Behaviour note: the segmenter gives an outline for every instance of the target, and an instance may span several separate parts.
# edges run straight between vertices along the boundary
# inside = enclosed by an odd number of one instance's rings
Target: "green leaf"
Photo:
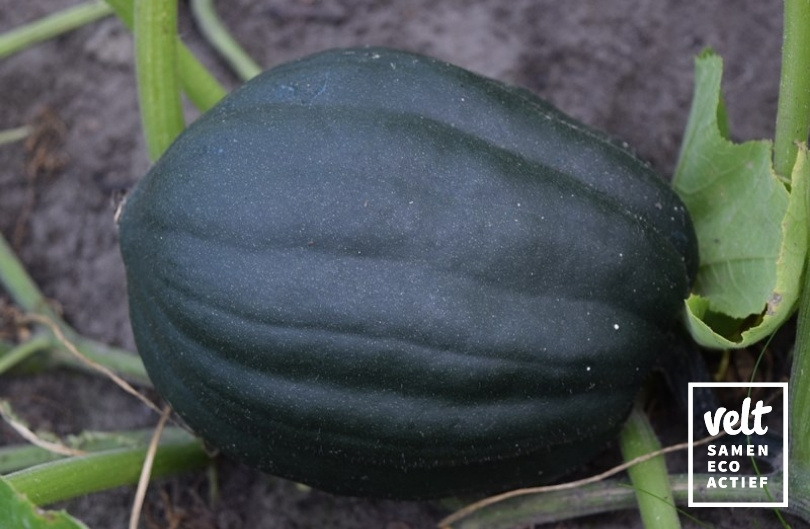
[[[0,476],[0,529],[15,529],[19,528],[38,529],[87,529],[86,525],[72,517],[64,511],[43,511],[38,508],[24,495],[18,492],[4,479]]]
[[[777,177],[772,167],[772,144],[767,141],[751,141],[736,145],[727,139],[727,126],[717,119],[724,114],[721,98],[722,58],[707,50],[696,59],[695,94],[673,186],[684,202],[692,217],[698,237],[701,263],[693,294],[686,302],[688,324],[694,338],[704,346],[721,348],[744,347],[762,339],[776,330],[795,309],[807,246],[807,205],[805,199],[808,179],[807,152],[803,149],[796,161],[789,188]]]

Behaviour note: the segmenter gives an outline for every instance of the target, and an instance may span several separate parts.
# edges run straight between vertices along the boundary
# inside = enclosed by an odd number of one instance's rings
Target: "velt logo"
[[[689,507],[788,507],[787,481],[788,427],[787,383],[689,383]],[[707,410],[708,403],[719,399],[725,405]],[[768,403],[761,397],[750,398],[750,394],[767,396],[773,401]],[[780,404],[778,414],[772,403]]]
[[[748,436],[755,434],[760,435],[767,433],[768,428],[762,426],[762,415],[772,411],[772,406],[765,406],[762,400],[757,401],[754,412],[750,411],[751,397],[747,397],[743,400],[743,404],[741,414],[734,411],[728,411],[723,407],[718,408],[713,417],[710,411],[705,412],[704,417],[707,430],[711,436],[717,436],[720,431],[720,422],[723,418],[723,429],[727,435],[735,435],[742,433]],[[753,428],[749,428],[748,424],[750,416],[754,415],[754,424]],[[733,425],[741,421],[740,427],[736,428]]]

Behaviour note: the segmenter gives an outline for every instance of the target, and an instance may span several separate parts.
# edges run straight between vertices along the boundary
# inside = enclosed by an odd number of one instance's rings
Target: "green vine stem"
[[[190,4],[193,15],[203,35],[243,81],[249,80],[263,71],[257,64],[235,40],[219,18],[214,7],[214,0],[192,0]]]
[[[177,0],[141,0],[135,3],[133,32],[134,32],[137,81],[142,123],[149,155],[153,161],[159,158],[185,126],[182,110],[176,51],[177,17]]]
[[[538,524],[557,523],[575,518],[634,508],[637,503],[635,490],[627,481],[618,479],[596,482],[573,489],[513,497],[503,502],[491,505],[475,512],[444,529],[510,529]],[[702,502],[762,502],[767,500],[763,495],[762,489],[746,488],[702,488],[694,491],[694,500]],[[675,474],[668,478],[676,505],[686,506],[688,502],[689,483],[687,474]],[[805,487],[795,499],[791,497],[790,506],[785,512],[810,522],[810,495]],[[769,477],[769,481],[775,488],[781,488],[781,474]],[[804,474],[796,477],[807,482],[810,475]],[[705,481],[709,476],[696,475],[695,479]],[[791,488],[795,477],[791,476]]]
[[[57,321],[58,317],[54,311],[50,308],[49,304],[14,253],[4,237],[0,233],[0,282],[15,302],[25,311],[35,313]]]
[[[785,0],[782,60],[782,68],[777,113],[774,147],[774,169],[778,175],[789,180],[797,154],[797,143],[803,143],[807,141],[810,128],[810,0]]]
[[[805,148],[810,126],[810,0],[785,0],[783,58],[774,149],[774,163],[777,173],[782,176],[790,175],[799,145]],[[794,348],[789,393],[790,459],[791,485],[798,469],[800,476],[810,470],[810,276],[806,259],[802,294],[799,301],[796,341]],[[792,486],[790,501],[795,501],[796,495]]]
[[[62,366],[98,375],[98,370],[92,367],[69,350],[65,343],[59,341],[46,327],[42,327],[43,332],[32,339],[33,343],[26,341],[2,353],[0,374],[25,361],[24,365],[27,372]],[[93,363],[108,369],[130,383],[145,387],[152,385],[139,356],[129,351],[109,346],[103,343],[82,336],[62,322],[57,320],[56,324],[69,342],[81,356]],[[47,352],[46,356],[31,357],[36,353]],[[48,343],[43,342],[47,337]]]
[[[66,333],[68,339],[83,356],[97,364],[108,368],[131,382],[144,386],[152,386],[141,359],[138,355],[125,350],[109,346],[105,344],[79,335],[71,329]],[[93,372],[92,369],[69,353],[62,343],[57,342],[54,344],[59,347],[55,350],[59,353],[57,360],[63,364],[86,371]]]
[[[21,263],[14,254],[4,237],[0,233],[0,284],[24,312],[44,317],[59,327],[70,342],[75,346],[78,351],[91,360],[116,372],[133,382],[145,385],[151,384],[139,356],[128,351],[110,346],[81,336],[67,325],[51,308],[47,301]],[[27,345],[21,344],[3,353],[0,363],[15,363],[34,352],[45,349],[44,338],[38,334],[34,343]],[[87,366],[73,355],[69,353],[63,344],[59,342],[49,329],[44,329],[51,344],[48,348],[58,353],[54,358],[60,363],[87,370]],[[14,355],[10,360],[8,355]]]
[[[0,59],[39,43],[112,14],[110,7],[103,2],[97,1],[91,1],[52,14],[38,20],[3,33],[0,37]]]
[[[0,354],[0,375],[6,372],[32,355],[38,352],[48,350],[53,347],[53,341],[51,337],[45,334],[41,334],[22,343],[13,348],[9,351]]]
[[[178,63],[180,83],[183,91],[195,107],[201,111],[207,111],[226,95],[226,91],[209,72],[191,53],[185,46],[181,45],[177,50],[178,54]]]
[[[106,432],[86,431],[76,435],[68,436],[64,444],[72,449],[84,452],[96,452],[113,449],[143,447],[148,444],[154,432],[154,428],[114,432]],[[58,454],[31,444],[27,444],[0,446],[0,475],[6,474],[53,461],[63,459],[67,456]],[[164,429],[161,439],[165,442],[178,442],[190,440],[190,436],[186,431],[176,427]]]
[[[0,131],[0,146],[13,143],[25,139],[31,132],[31,128],[27,126],[23,126],[15,128]]]
[[[627,471],[634,489],[644,527],[660,529],[677,529],[681,527],[669,482],[669,477],[664,456],[662,455],[630,467]],[[621,431],[619,442],[624,460],[629,461],[644,455],[661,449],[660,443],[641,406],[637,403]]]
[[[790,442],[790,470],[795,473],[797,467],[810,473],[810,275],[807,271],[806,264],[804,284],[799,306],[795,346],[793,352],[793,361],[789,386],[789,396],[788,400],[790,408],[789,422]],[[792,501],[795,494],[791,494]]]
[[[137,483],[148,447],[142,444],[135,447],[121,448],[91,453],[87,455],[71,457],[31,467],[5,476],[6,480],[19,492],[24,494],[37,505],[45,505],[91,493]],[[152,473],[152,479],[203,468],[211,462],[199,441],[187,434],[179,438],[176,434],[161,442],[156,453]]]
[[[183,90],[191,101],[199,110],[203,112],[213,107],[227,92],[196,58],[176,35],[177,64],[180,81]],[[122,23],[130,30],[134,30],[134,0],[106,0]]]
[[[87,24],[114,13],[128,29],[132,30],[134,25],[134,0],[106,0],[105,2],[93,1],[60,11],[26,25],[11,30],[0,35],[0,59],[36,44]],[[217,81],[199,62],[182,42],[177,37],[177,60],[181,86],[193,104],[201,111],[208,110],[225,95],[226,91]]]
[[[41,464],[60,459],[63,457],[31,444],[23,445],[0,446],[0,475]]]

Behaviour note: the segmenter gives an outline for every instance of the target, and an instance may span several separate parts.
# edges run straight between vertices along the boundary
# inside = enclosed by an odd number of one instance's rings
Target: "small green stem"
[[[95,21],[113,13],[110,7],[103,2],[97,1],[93,1],[78,5],[52,14],[38,20],[3,33],[0,37],[0,59],[27,48],[31,46]]]
[[[176,51],[177,13],[177,0],[141,0],[135,3],[133,32],[134,31],[137,80],[142,122],[149,156],[153,161],[158,159],[184,127],[184,121],[181,104]]]
[[[24,126],[0,131],[0,145],[10,144],[25,139],[31,132],[31,128],[27,126]]]
[[[44,335],[38,335],[16,346],[12,350],[0,355],[0,375],[4,373],[13,367],[29,357],[34,353],[50,349],[55,344],[50,336]]]
[[[184,45],[178,48],[178,63],[181,86],[184,92],[195,107],[203,112],[211,108],[226,95],[226,91],[206,69],[191,53]]]
[[[44,296],[31,278],[2,235],[0,233],[0,284],[23,311],[45,317],[61,328],[68,340],[75,345],[79,352],[93,361],[109,368],[133,382],[149,385],[149,379],[139,357],[129,351],[109,346],[81,336],[67,325],[50,307]],[[64,345],[57,341],[50,330],[46,328],[47,335],[50,339],[52,348],[63,352],[58,359],[65,364],[87,370],[86,365],[74,356],[68,353]],[[22,353],[18,350],[15,354],[24,354],[26,345]],[[3,362],[10,362],[6,358]],[[37,347],[41,344],[35,343]]]
[[[225,96],[226,91],[177,37],[176,42],[178,69],[181,83],[183,90],[188,96],[191,101],[199,110],[204,111],[209,109]],[[106,0],[120,20],[128,29],[133,30],[134,26],[134,0]]]
[[[644,527],[660,529],[676,529],[681,527],[671,490],[664,455],[631,466],[627,471],[633,486]],[[654,431],[640,405],[636,404],[621,432],[619,441],[625,462],[636,458],[662,449]]]
[[[789,181],[797,153],[797,143],[807,141],[810,128],[810,0],[785,0],[782,60],[782,66],[774,145],[774,168],[777,174]]]
[[[192,13],[200,28],[203,35],[215,49],[233,69],[242,80],[248,80],[261,73],[261,69],[231,35],[219,18],[214,8],[214,0],[191,0]]]
[[[125,485],[131,485],[138,481],[147,450],[146,446],[141,445],[136,447],[115,449],[62,459],[28,468],[8,475],[6,479],[17,491],[26,495],[34,504],[43,505]],[[153,479],[181,473],[196,469],[204,468],[210,461],[200,442],[187,436],[184,440],[173,439],[161,443],[156,454],[151,475]]]
[[[144,386],[152,386],[141,359],[138,355],[123,349],[112,347],[100,342],[78,335],[75,331],[68,329],[71,334],[66,336],[82,355],[90,360],[111,370],[131,382]],[[62,354],[60,360],[66,364],[79,369],[92,371],[89,367],[67,351],[63,344],[58,344]]]
[[[12,366],[20,363],[31,357],[33,352],[47,350],[47,354],[31,359],[25,363],[26,372],[34,372],[59,366],[66,367],[97,375],[97,370],[71,352],[66,345],[58,340],[46,325],[40,328],[42,335],[33,343],[25,342],[11,348],[7,351],[0,351],[0,375]],[[142,361],[138,355],[126,350],[109,346],[103,343],[80,336],[72,329],[62,322],[57,321],[62,333],[80,355],[96,364],[110,370],[130,383],[145,387],[151,386],[151,382],[146,372]],[[25,358],[14,358],[19,354]]]
[[[6,290],[15,302],[25,311],[41,315],[58,321],[56,314],[49,306],[46,300],[21,263],[14,254],[4,237],[0,233],[0,283]]]

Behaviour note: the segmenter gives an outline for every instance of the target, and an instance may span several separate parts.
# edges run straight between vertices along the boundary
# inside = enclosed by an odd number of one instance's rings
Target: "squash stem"
[[[176,46],[178,71],[182,88],[194,106],[203,112],[209,109],[225,96],[226,91],[222,86],[206,69],[180,40],[176,35]],[[107,4],[113,9],[116,15],[128,29],[133,30],[134,26],[134,0],[106,0]]]
[[[134,32],[137,81],[142,123],[149,155],[152,160],[157,160],[184,128],[184,121],[181,104],[176,51],[177,19],[177,0],[143,0],[136,2],[134,9]]]
[[[810,128],[810,0],[785,0],[781,79],[778,102],[774,148],[774,169],[779,176],[789,180],[797,154],[797,143],[803,143],[807,141]]]
[[[4,58],[29,47],[90,23],[112,14],[110,7],[103,2],[97,1],[91,1],[86,3],[62,10],[40,19],[13,29],[0,35],[0,59]]]
[[[237,42],[231,35],[218,16],[215,9],[213,0],[192,0],[190,4],[194,18],[197,22],[202,33],[208,41],[244,82],[261,73],[261,69],[258,65]]]
[[[627,471],[633,487],[644,527],[660,529],[677,529],[681,527],[670,484],[664,456],[662,455],[630,467]],[[660,450],[661,446],[649,421],[640,404],[637,403],[623,427],[619,441],[625,461],[630,461],[640,456]]]
[[[80,456],[70,457],[34,466],[5,476],[6,480],[19,492],[25,494],[36,505],[45,505],[91,493],[136,483],[140,477],[141,469],[147,450],[147,446],[140,444],[134,447],[112,449]],[[152,470],[152,479],[203,468],[211,462],[200,442],[187,435],[179,440],[176,436],[161,443],[156,454]]]

